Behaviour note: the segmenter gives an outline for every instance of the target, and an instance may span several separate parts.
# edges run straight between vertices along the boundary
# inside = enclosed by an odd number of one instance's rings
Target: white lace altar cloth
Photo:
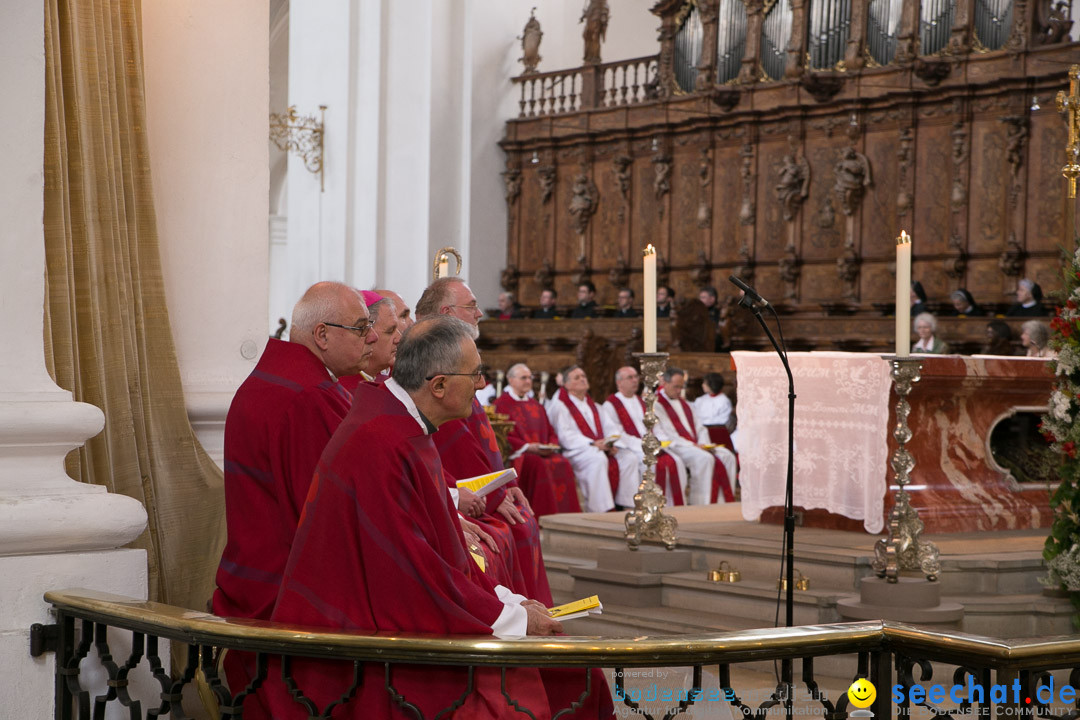
[[[789,353],[795,388],[794,505],[809,509],[821,509],[862,521],[867,532],[878,533],[884,529],[883,511],[886,488],[890,377],[888,362],[876,354],[837,352]],[[766,507],[784,506],[787,459],[788,389],[784,367],[775,352],[731,352],[737,375],[737,407],[742,510],[745,520],[756,521]]]

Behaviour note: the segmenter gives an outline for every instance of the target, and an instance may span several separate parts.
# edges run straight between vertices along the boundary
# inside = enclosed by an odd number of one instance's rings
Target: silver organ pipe
[[[816,70],[831,70],[844,58],[851,21],[851,0],[810,0],[810,24],[808,38],[810,61],[810,68]]]
[[[989,50],[995,50],[1001,48],[1007,40],[1012,26],[1013,0],[975,0],[975,35],[985,48]]]
[[[774,80],[783,80],[786,62],[786,49],[789,43],[791,31],[792,13],[788,0],[767,0],[764,7],[764,20],[762,26],[762,43],[761,60],[762,68],[767,77]]]
[[[721,84],[736,80],[740,71],[742,58],[745,51],[747,28],[747,12],[743,0],[721,0],[719,11],[717,54],[717,82]]]
[[[920,55],[935,55],[941,53],[947,45],[950,35],[955,13],[956,0],[922,0],[920,8]]]
[[[867,48],[870,55],[877,64],[886,65],[892,62],[896,51],[898,30],[901,17],[902,0],[871,0],[869,7],[867,38]]]
[[[696,5],[692,4],[677,33],[675,40],[674,59],[676,80],[680,88],[686,92],[694,92],[696,75],[702,51],[704,31]]]

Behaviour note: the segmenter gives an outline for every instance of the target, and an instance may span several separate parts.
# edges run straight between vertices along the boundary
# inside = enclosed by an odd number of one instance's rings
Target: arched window
[[[844,57],[851,21],[851,0],[809,0],[809,29],[808,42],[809,68],[813,70],[833,70]]]
[[[764,19],[761,32],[762,38],[761,62],[763,71],[768,78],[774,80],[783,79],[786,61],[786,49],[790,40],[792,17],[791,8],[787,0],[766,0],[764,7]]]

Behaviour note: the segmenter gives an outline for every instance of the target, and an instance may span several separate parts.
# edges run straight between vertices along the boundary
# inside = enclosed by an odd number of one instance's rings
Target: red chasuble
[[[352,408],[319,461],[285,572],[271,620],[327,629],[372,632],[487,635],[504,607],[490,582],[470,558],[446,486],[438,454],[430,438],[388,388],[365,383],[357,387]],[[454,702],[466,687],[466,670],[436,666],[393,665],[389,680],[396,691],[430,718]],[[345,693],[352,683],[352,663],[295,659],[291,667],[299,689],[322,710]],[[383,664],[366,663],[356,695],[335,717],[374,719],[405,717],[385,687]],[[476,669],[476,686],[455,718],[508,718],[516,715],[501,695],[498,669]],[[542,717],[549,717],[546,695],[537,671],[523,668],[510,674],[510,694]],[[280,679],[280,666],[270,666],[264,693],[275,719],[308,718],[307,710],[291,698]]]
[[[481,405],[473,398],[473,412],[468,419],[445,422],[432,437],[439,452],[448,482],[451,486],[459,480],[504,469],[494,432]],[[488,496],[486,513],[479,518],[470,518],[494,536],[512,537],[515,560],[514,574],[509,588],[529,598],[537,600],[550,607],[553,603],[539,544],[539,530],[535,516],[523,507],[517,506],[526,522],[510,525],[496,511],[506,496],[506,489],[499,489]],[[506,553],[500,541],[500,551]]]
[[[665,451],[661,450],[657,457],[657,462],[655,468],[657,485],[666,492],[671,488],[672,505],[684,505],[684,500],[681,485],[675,460]],[[612,394],[607,399],[615,410],[624,431],[634,437],[641,437],[633,418],[628,413],[623,403],[617,398],[616,394]],[[644,401],[640,397],[634,396],[641,407],[644,415],[645,409]]]
[[[695,427],[694,416],[690,405],[684,399],[678,398],[691,428],[686,429],[663,391],[657,393],[657,399],[664,408],[677,432],[684,439],[696,444],[698,439],[694,433]],[[726,470],[718,459],[714,464],[714,474],[710,502],[716,503],[722,490],[725,502],[734,502],[734,497]]]
[[[216,576],[217,587],[211,604],[215,615],[269,620],[304,502],[318,458],[348,410],[349,398],[334,382],[319,358],[302,345],[270,339],[255,369],[236,392],[227,416],[224,449],[226,518],[228,537]],[[254,655],[236,652],[226,655],[225,670],[231,687],[239,693],[254,677]],[[267,715],[254,701],[246,702],[245,717],[256,720]]]
[[[577,496],[575,477],[570,463],[560,455],[555,454],[545,457],[527,451],[515,458],[514,465],[519,482],[537,517],[549,514],[581,511]],[[528,443],[537,443],[558,445],[558,439],[542,406],[533,399],[519,401],[512,397],[509,392],[505,392],[493,403],[497,412],[507,415],[515,424],[508,436],[509,443],[515,452]]]
[[[568,391],[564,388],[560,388],[556,394],[556,398],[564,404],[578,428],[584,436],[592,440],[598,440],[603,439],[603,427],[597,406],[590,396],[586,395],[586,401],[592,413],[592,419],[596,430],[586,422],[585,418],[571,399]],[[615,457],[608,455],[608,477],[613,497],[617,491],[620,478],[618,463]]]

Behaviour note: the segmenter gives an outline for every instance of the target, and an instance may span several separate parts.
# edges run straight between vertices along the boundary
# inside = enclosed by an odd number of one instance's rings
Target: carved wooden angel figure
[[[783,158],[779,173],[779,177],[775,190],[776,196],[783,206],[783,216],[785,221],[793,220],[803,202],[809,196],[810,166],[805,156],[800,156],[796,159],[792,154],[787,154]]]
[[[600,49],[602,42],[605,38],[609,17],[609,11],[607,0],[589,0],[578,23],[585,23],[585,28],[583,32],[584,46],[584,62],[588,64],[601,62]]]
[[[543,34],[539,21],[535,17],[536,7],[533,7],[520,39],[522,44],[523,55],[519,60],[525,67],[523,75],[533,74],[537,72],[537,67],[542,58],[539,54],[539,48]]]
[[[710,227],[712,217],[710,203],[710,187],[713,176],[713,163],[709,148],[702,148],[698,174],[699,175],[700,195],[697,217],[697,227],[704,229]]]
[[[600,197],[596,186],[583,169],[574,179],[571,190],[572,194],[568,208],[572,224],[579,235],[584,235],[591,217],[595,212]]]
[[[870,164],[866,156],[858,152],[850,146],[841,151],[840,158],[835,166],[836,182],[834,186],[834,194],[839,198],[844,214],[850,216],[854,214],[858,207],[865,192],[865,188],[872,184]]]

